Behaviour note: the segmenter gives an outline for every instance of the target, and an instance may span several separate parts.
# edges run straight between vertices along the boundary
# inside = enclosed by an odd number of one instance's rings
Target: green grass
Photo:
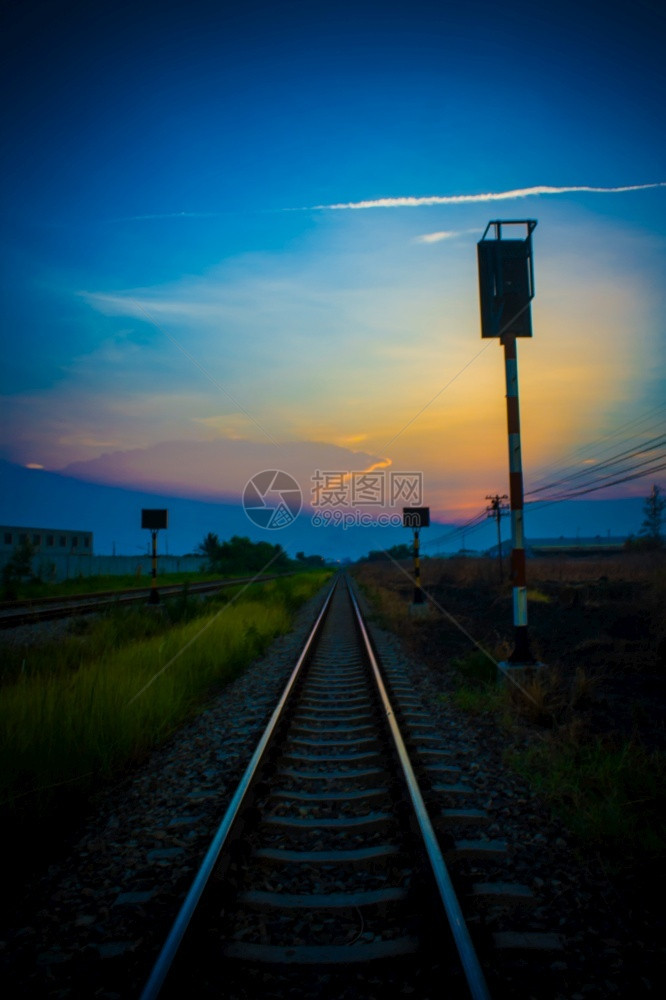
[[[582,845],[600,852],[611,866],[621,867],[631,863],[630,859],[662,856],[666,845],[666,755],[626,742],[620,745],[598,738],[585,738],[581,729],[558,726],[537,744],[507,751],[505,760],[549,803]],[[517,722],[535,712],[534,706],[495,681],[496,667],[478,651],[453,661],[455,689],[449,697],[458,708],[472,715],[493,717],[510,739],[517,731]],[[536,699],[536,715],[549,715],[547,709],[561,697],[557,675],[526,682],[527,689]],[[578,688],[585,687],[585,678],[580,671],[567,698],[576,700]]]
[[[628,855],[638,855],[644,858],[662,856],[666,845],[666,755],[649,751],[633,744],[609,745],[599,738],[583,744],[555,737],[539,745],[507,752],[507,762],[544,796],[582,842],[599,850],[606,856],[623,865]]]
[[[495,662],[480,650],[475,649],[465,656],[452,660],[451,665],[460,686],[465,687],[477,688],[488,685],[495,685],[497,681],[497,668]]]
[[[211,613],[211,609],[229,600],[229,591],[223,591],[220,595],[199,599],[188,596],[186,592],[164,600],[157,611],[140,605],[110,607],[99,615],[81,617],[70,622],[67,634],[60,638],[22,645],[18,644],[4,649],[0,671],[0,685],[4,686],[21,678],[51,677],[76,670],[86,664],[101,659],[109,653],[135,642],[168,632],[173,626]]]
[[[461,686],[451,693],[439,693],[438,698],[443,702],[449,702],[466,713],[475,716],[501,715],[504,711],[506,706],[506,701],[504,693],[499,687],[493,687],[488,684],[480,688],[473,688]]]
[[[619,745],[596,738],[583,739],[574,727],[557,727],[535,745],[507,751],[505,760],[547,801],[585,848],[598,851],[612,868],[632,866],[635,859],[662,857],[666,846],[666,754],[648,751],[629,742]],[[532,705],[493,680],[495,668],[481,653],[475,652],[451,664],[455,670],[455,690],[448,697],[458,708],[473,716],[493,717],[510,740],[517,731],[517,722],[535,710]],[[544,714],[549,703],[548,685],[538,678],[527,689],[536,696]]]
[[[666,755],[648,751],[629,742],[618,745],[599,738],[583,738],[575,727],[557,727],[536,745],[506,751],[506,761],[548,802],[583,846],[600,852],[611,867],[627,867],[636,858],[662,857],[666,844]],[[476,651],[453,662],[455,689],[449,697],[457,707],[471,715],[493,717],[509,737],[516,733],[519,720],[535,712],[534,706],[495,681],[496,669],[488,658]],[[535,715],[548,715],[547,709],[563,697],[556,674],[524,682],[537,703]],[[574,703],[586,684],[586,677],[579,670],[568,698]]]
[[[142,605],[112,606],[99,615],[81,617],[71,622],[67,636],[37,644],[17,645],[4,649],[0,671],[0,687],[21,678],[31,678],[75,671],[84,665],[102,659],[110,652],[144,639],[165,634],[175,625],[206,616],[221,606],[234,601],[242,591],[248,600],[255,594],[279,596],[289,610],[293,611],[299,606],[310,586],[310,573],[304,573],[296,576],[253,585],[249,588],[243,585],[225,588],[218,593],[202,597],[189,596],[185,587],[182,593],[163,599],[157,611]]]
[[[320,588],[330,573],[312,572],[258,586],[236,600],[222,605],[213,613],[119,645],[114,631],[106,647],[75,667],[71,661],[59,661],[23,672],[11,683],[4,684],[0,706],[0,801],[5,815],[19,819],[24,812],[47,814],[56,807],[60,786],[73,784],[85,794],[157,744],[186,720],[211,693],[234,678],[278,635],[290,629],[294,610]]]
[[[475,649],[463,657],[452,660],[450,664],[453,672],[454,688],[450,698],[454,705],[466,713],[477,716],[495,716],[499,722],[506,713],[508,704],[505,689],[497,683],[497,668],[494,662],[480,650]]]

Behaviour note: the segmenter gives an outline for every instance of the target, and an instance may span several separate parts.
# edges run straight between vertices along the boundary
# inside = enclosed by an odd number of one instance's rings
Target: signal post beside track
[[[523,486],[516,337],[532,337],[530,300],[534,297],[534,286],[531,235],[537,224],[535,220],[497,220],[489,223],[481,240],[477,243],[481,313],[482,338],[498,338],[504,349],[509,455],[509,490],[512,540],[511,571],[513,594],[514,647],[507,664],[513,668],[536,665],[529,644],[528,625],[525,546],[523,512]],[[503,227],[526,226],[526,236],[520,239],[504,238]],[[492,227],[494,236],[487,236]]]
[[[412,608],[420,607],[427,611],[427,605],[421,585],[420,566],[420,542],[419,535],[420,529],[430,525],[430,507],[414,507],[412,508],[403,508],[403,526],[412,528],[414,533],[413,538],[414,582],[414,588]]]
[[[168,510],[164,509],[142,509],[141,528],[151,530],[152,548],[151,588],[148,603],[152,605],[156,605],[160,603],[160,598],[159,591],[157,587],[157,542],[158,530],[168,528]]]

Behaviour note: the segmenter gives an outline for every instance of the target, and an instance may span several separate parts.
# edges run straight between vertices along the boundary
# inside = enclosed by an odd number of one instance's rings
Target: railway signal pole
[[[532,337],[530,300],[534,297],[534,285],[531,236],[537,220],[497,220],[490,222],[477,246],[478,258],[482,338],[498,338],[504,349],[509,455],[510,504],[512,541],[511,570],[513,593],[514,649],[508,661],[511,666],[532,666],[535,662],[529,646],[523,511],[523,486],[516,337]],[[519,239],[504,237],[503,227],[526,227],[526,235]],[[493,236],[487,236],[492,228]]]
[[[148,603],[152,605],[156,605],[160,603],[160,598],[159,591],[157,587],[157,542],[158,530],[168,528],[168,511],[165,509],[142,509],[141,527],[151,531],[152,547],[152,557],[151,588]]]
[[[425,599],[421,585],[420,566],[420,548],[419,533],[421,528],[430,526],[430,510],[427,506],[419,508],[403,508],[403,526],[412,528],[414,533],[413,538],[414,582],[413,605],[424,605]]]
[[[503,565],[502,550],[501,527],[501,518],[503,514],[509,510],[508,506],[501,501],[507,500],[509,496],[505,495],[487,495],[486,499],[491,501],[490,505],[486,508],[488,517],[495,517],[497,526],[498,548],[499,575],[500,583],[503,583]]]

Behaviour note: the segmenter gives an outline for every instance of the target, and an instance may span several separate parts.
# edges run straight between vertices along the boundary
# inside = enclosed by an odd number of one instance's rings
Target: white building
[[[33,548],[35,555],[45,556],[52,555],[65,555],[90,556],[93,552],[93,535],[91,531],[11,526],[0,525],[0,555],[6,557],[12,553],[19,544],[29,541]]]

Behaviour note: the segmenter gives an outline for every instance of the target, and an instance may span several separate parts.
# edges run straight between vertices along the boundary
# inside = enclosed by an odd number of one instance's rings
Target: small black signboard
[[[422,528],[430,526],[430,507],[405,507],[403,510],[403,527]]]
[[[168,509],[142,509],[141,516],[141,527],[145,529],[154,530],[167,529],[168,525]]]

